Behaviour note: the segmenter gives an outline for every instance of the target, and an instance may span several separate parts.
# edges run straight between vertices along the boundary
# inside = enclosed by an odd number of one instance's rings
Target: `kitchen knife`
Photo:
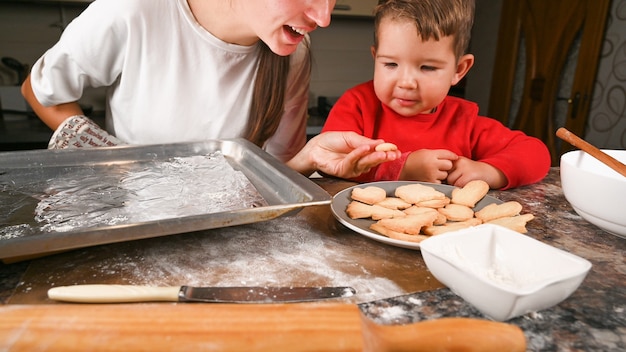
[[[160,301],[187,302],[232,303],[273,303],[300,302],[353,296],[356,292],[352,287],[201,287],[181,286],[163,287],[124,285],[93,284],[55,287],[48,290],[48,298],[55,300],[68,302],[89,303],[114,303]]]

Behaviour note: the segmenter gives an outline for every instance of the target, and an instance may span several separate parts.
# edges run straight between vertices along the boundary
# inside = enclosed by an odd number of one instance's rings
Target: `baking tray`
[[[307,178],[289,168],[253,144],[243,139],[225,139],[191,143],[62,150],[43,150],[0,153],[0,200],[5,208],[0,216],[0,230],[7,230],[0,234],[0,261],[12,262],[83,247],[176,234],[264,221],[296,213],[304,207],[331,204],[331,195]],[[220,152],[233,169],[241,172],[251,182],[265,202],[256,207],[145,221],[71,229],[67,231],[36,231],[23,235],[15,236],[7,235],[9,226],[29,226],[36,223],[33,210],[48,184],[59,178],[84,170],[113,170],[179,158],[210,154]],[[32,194],[16,191],[27,188]],[[14,214],[6,215],[7,209]]]

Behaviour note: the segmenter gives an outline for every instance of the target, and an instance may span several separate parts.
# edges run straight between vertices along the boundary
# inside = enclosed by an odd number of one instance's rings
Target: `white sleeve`
[[[40,103],[47,106],[76,101],[82,96],[85,87],[92,87],[109,86],[116,80],[121,72],[125,48],[124,41],[126,29],[125,19],[120,14],[119,1],[95,1],[66,27],[58,42],[40,57],[33,66],[31,72],[31,80],[34,93]]]
[[[306,130],[308,114],[308,107],[309,89],[311,72],[310,51],[309,53],[310,41],[307,35],[306,40],[301,43],[296,51],[291,57],[291,62],[286,91],[285,106],[285,111],[280,123],[275,134],[268,140],[264,147],[267,152],[283,162],[288,161],[300,151],[306,143]]]

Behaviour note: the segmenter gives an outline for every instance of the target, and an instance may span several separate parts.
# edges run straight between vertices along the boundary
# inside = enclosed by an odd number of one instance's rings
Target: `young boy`
[[[474,0],[381,0],[375,10],[375,40],[371,50],[375,63],[373,80],[359,85],[347,91],[334,105],[322,131],[354,131],[365,136],[395,144],[402,153],[401,158],[381,164],[355,179],[360,182],[388,180],[410,180],[450,184],[461,187],[472,180],[481,179],[487,182],[492,189],[505,189],[538,182],[547,174],[551,161],[547,147],[539,139],[509,129],[496,120],[478,115],[478,107],[474,103],[447,95],[450,87],[458,83],[467,73],[474,63],[474,56],[466,53],[474,15]]]

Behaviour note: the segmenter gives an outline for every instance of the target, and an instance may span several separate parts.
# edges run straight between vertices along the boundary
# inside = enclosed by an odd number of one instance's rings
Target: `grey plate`
[[[332,213],[339,222],[350,229],[358,233],[377,241],[391,245],[411,249],[420,249],[419,243],[397,240],[382,235],[375,231],[370,230],[368,227],[376,221],[368,219],[351,219],[346,213],[346,207],[352,200],[350,196],[353,188],[363,188],[369,186],[376,186],[382,188],[386,191],[388,196],[394,196],[395,189],[400,186],[409,184],[418,183],[432,187],[450,197],[452,192],[455,187],[446,185],[422,182],[404,181],[387,181],[383,182],[376,182],[361,184],[342,190],[333,197],[331,205]],[[489,204],[496,203],[503,203],[499,199],[489,196],[485,196],[481,201],[476,204],[474,210],[477,211]]]
[[[9,210],[17,214],[0,214],[0,238],[0,259],[6,262],[61,251],[96,245],[169,235],[263,221],[295,213],[303,207],[330,203],[331,197],[327,192],[307,178],[289,168],[253,144],[243,139],[231,139],[192,143],[63,150],[43,150],[0,153],[0,198],[4,204],[11,203]],[[1,231],[6,228],[34,221],[32,211],[38,195],[19,193],[20,186],[35,182],[45,187],[47,181],[74,171],[103,166],[110,167],[145,163],[179,157],[204,155],[220,151],[234,169],[242,172],[256,188],[267,204],[259,207],[127,224],[80,229],[62,232],[49,232],[33,233],[23,236],[11,236]]]

